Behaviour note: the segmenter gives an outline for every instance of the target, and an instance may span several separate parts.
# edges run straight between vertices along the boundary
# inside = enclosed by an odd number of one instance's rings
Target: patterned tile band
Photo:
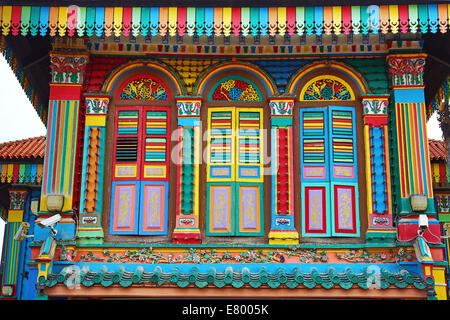
[[[0,6],[2,25],[1,31],[3,35],[25,35],[76,36],[122,36],[170,36],[199,35],[251,36],[300,35],[344,34],[395,33],[426,33],[447,32],[449,26],[447,16],[450,8],[447,3],[429,4],[352,6],[278,7],[240,7],[234,8],[212,7],[208,8],[200,7],[115,7],[51,6]]]

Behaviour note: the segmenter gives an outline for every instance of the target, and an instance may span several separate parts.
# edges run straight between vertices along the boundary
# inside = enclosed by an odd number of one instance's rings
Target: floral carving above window
[[[140,78],[131,81],[124,87],[120,93],[120,99],[127,100],[142,100],[146,101],[163,100],[168,100],[168,96],[167,91],[164,86],[160,83],[152,79],[148,78]]]
[[[334,101],[353,100],[352,91],[346,85],[339,81],[335,79],[322,79],[324,78],[311,82],[307,87],[304,93],[303,98],[304,101]]]
[[[230,79],[224,81],[217,86],[213,92],[211,100],[216,101],[261,101],[260,95],[254,85],[242,80],[236,79]]]

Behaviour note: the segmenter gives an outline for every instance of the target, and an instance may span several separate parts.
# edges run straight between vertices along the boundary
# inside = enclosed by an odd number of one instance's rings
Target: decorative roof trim
[[[0,160],[13,160],[34,159],[43,160],[45,153],[46,136],[39,136],[35,137],[1,143],[0,144]]]
[[[431,161],[447,161],[447,159],[448,155],[446,142],[444,140],[428,139],[430,158]]]
[[[305,35],[339,34],[400,33],[428,33],[446,33],[449,27],[448,16],[450,4],[444,3],[428,4],[351,6],[279,7],[208,7],[115,7],[49,6],[0,6],[0,16],[2,21],[1,32],[5,35],[23,35],[78,36],[139,36],[193,36],[196,32],[197,36],[246,36]]]
[[[369,272],[355,273],[349,266],[342,273],[331,267],[325,272],[321,272],[312,265],[308,272],[302,272],[298,267],[289,272],[281,266],[273,273],[262,267],[256,272],[251,272],[245,265],[235,269],[229,265],[224,271],[220,271],[215,268],[210,268],[208,272],[202,272],[196,267],[192,267],[189,273],[185,273],[174,267],[170,271],[157,266],[151,271],[145,271],[143,267],[139,266],[133,271],[127,271],[124,266],[118,266],[115,271],[111,271],[104,265],[97,271],[91,271],[87,264],[80,269],[78,266],[68,266],[64,268],[57,274],[49,274],[47,279],[39,278],[39,284],[48,287],[52,287],[58,284],[63,284],[69,288],[74,278],[78,279],[80,284],[86,287],[97,285],[108,287],[116,284],[125,287],[142,284],[153,284],[158,286],[173,285],[183,288],[193,285],[199,288],[210,286],[221,288],[228,286],[239,288],[249,287],[256,288],[264,286],[274,289],[285,286],[291,289],[298,288],[305,288],[309,289],[318,288],[330,289],[334,287],[345,289],[358,288],[368,290],[375,286],[379,289],[399,288],[403,289],[411,286],[422,291],[428,287],[420,275],[413,274],[404,269],[394,273],[385,268],[381,269],[379,275],[375,276]]]

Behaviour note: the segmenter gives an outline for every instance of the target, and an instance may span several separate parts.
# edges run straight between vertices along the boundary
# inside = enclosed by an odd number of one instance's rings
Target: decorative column
[[[393,222],[391,198],[391,183],[389,158],[388,123],[388,113],[389,95],[379,95],[367,94],[362,96],[364,124],[365,155],[366,163],[367,208],[368,216],[368,229],[366,233],[366,238],[368,242],[394,242],[397,230],[393,226]]]
[[[437,221],[434,217],[435,213],[432,184],[431,166],[430,165],[427,133],[425,100],[423,76],[426,54],[420,53],[416,54],[390,54],[387,59],[392,80],[393,97],[395,118],[394,122],[395,128],[396,152],[395,156],[396,180],[398,187],[394,192],[401,218],[410,219],[413,214],[410,203],[410,196],[414,194],[422,194],[427,196],[427,208],[425,212],[429,217],[430,230],[439,237],[441,232]],[[406,239],[412,235],[416,235],[415,230],[411,230],[406,233],[400,233],[401,239]],[[415,229],[418,225],[411,226],[412,221],[408,225],[404,225],[400,222],[397,228]],[[428,239],[433,242],[437,241],[433,236]],[[428,240],[427,231],[424,235]]]
[[[399,240],[407,242],[414,240],[414,246],[417,259],[422,267],[425,282],[429,285],[430,292],[428,297],[432,298],[434,289],[437,295],[437,299],[446,299],[446,292],[442,288],[443,278],[444,250],[441,246],[441,230],[439,221],[435,218],[436,214],[433,196],[431,167],[430,163],[427,133],[425,100],[423,76],[426,58],[426,54],[422,53],[412,54],[392,54],[387,57],[390,75],[392,79],[393,99],[395,109],[393,123],[396,143],[394,149],[396,149],[395,166],[396,182],[398,186],[394,198],[397,203],[399,214],[399,219],[397,223],[397,232]],[[411,207],[410,196],[416,194],[426,195],[427,209],[422,212],[414,212]],[[426,214],[428,218],[428,227],[421,236],[418,236],[419,227],[418,218],[419,213]]]
[[[7,215],[7,222],[5,226],[5,233],[3,247],[1,270],[2,278],[0,290],[0,299],[16,299],[17,293],[17,279],[19,267],[19,263],[20,251],[26,249],[21,246],[21,242],[14,240],[14,237],[20,226],[23,221],[26,197],[27,195],[27,190],[14,190],[9,190],[10,200],[10,204]]]
[[[269,234],[269,244],[298,244],[299,240],[299,235],[294,226],[293,185],[293,130],[292,126],[293,122],[294,97],[285,97],[281,98],[269,98],[269,104],[271,111],[271,129],[272,181],[271,228]]]
[[[51,51],[50,56],[51,78],[47,129],[46,150],[42,183],[41,203],[39,216],[36,223],[58,212],[63,218],[57,225],[58,234],[56,239],[73,239],[75,235],[75,223],[72,210],[73,202],[73,190],[76,147],[78,127],[79,110],[85,69],[88,59],[88,53],[77,51]],[[44,240],[48,235],[48,229],[36,228],[35,240]]]
[[[109,94],[95,93],[84,94],[86,111],[84,141],[80,204],[80,210],[77,234],[77,242],[81,244],[96,244],[103,243],[104,233],[102,228],[103,184],[106,135],[106,126],[108,105],[110,100]]]
[[[176,225],[172,237],[172,242],[178,244],[197,244],[201,243],[201,234],[199,228],[199,168],[201,152],[201,137],[200,118],[201,98],[177,97],[178,121],[178,147],[176,155],[177,157],[177,192],[176,215]]]

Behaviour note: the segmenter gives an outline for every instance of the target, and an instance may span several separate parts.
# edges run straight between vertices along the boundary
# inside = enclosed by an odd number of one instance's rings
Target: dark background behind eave
[[[137,6],[148,7],[163,6],[192,7],[212,7],[216,6],[225,7],[262,7],[285,6],[332,6],[365,5],[410,4],[445,3],[450,3],[450,0],[431,1],[427,0],[349,0],[345,1],[339,0],[303,0],[299,1],[291,0],[278,1],[264,0],[241,1],[233,0],[224,0],[217,2],[209,0],[120,0],[111,0],[107,1],[103,0],[64,0],[52,1],[40,0],[32,1],[10,0],[0,0],[0,5],[24,5],[47,6],[67,6],[71,5],[88,6],[104,6],[108,7],[115,6]]]

